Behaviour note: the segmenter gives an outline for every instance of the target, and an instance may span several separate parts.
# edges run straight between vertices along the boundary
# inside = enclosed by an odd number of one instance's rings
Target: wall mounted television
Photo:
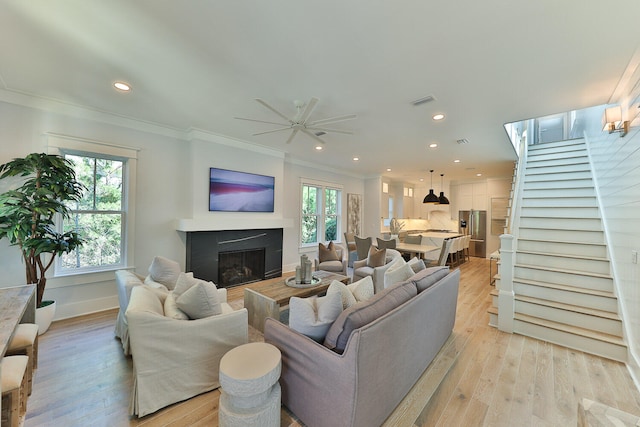
[[[262,175],[245,172],[228,170],[217,168],[210,168],[209,189],[209,211],[244,212],[274,212],[274,193],[275,177]]]

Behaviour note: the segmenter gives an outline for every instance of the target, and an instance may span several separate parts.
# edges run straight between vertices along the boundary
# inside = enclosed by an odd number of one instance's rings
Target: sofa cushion
[[[347,284],[347,288],[354,297],[357,302],[365,301],[373,297],[374,293],[374,287],[373,280],[371,276],[367,276],[357,281],[348,285]]]
[[[206,282],[202,280],[196,279],[197,283],[192,286],[176,299],[177,306],[188,315],[190,319],[198,319],[221,314],[221,306],[218,297],[218,293],[215,285],[211,282]]]
[[[394,309],[418,294],[415,284],[409,280],[405,282],[396,284],[390,287],[385,289],[366,301],[355,304],[342,312],[330,328],[325,338],[324,343],[326,347],[335,351],[341,354],[344,350],[350,336],[353,331],[371,322]]]
[[[294,330],[318,342],[322,342],[329,328],[342,311],[342,301],[339,292],[332,292],[323,297],[316,297],[304,298],[292,297],[289,302],[289,327]]]
[[[334,246],[333,240],[326,246],[322,243],[319,243],[319,262],[322,263],[326,261],[338,261],[340,260]]]
[[[153,280],[164,285],[171,291],[174,287],[181,269],[177,262],[161,256],[155,256],[149,268],[150,275]]]
[[[424,261],[416,257],[414,257],[408,261],[407,264],[410,265],[414,272],[414,273],[418,273],[420,271],[424,270],[426,267]]]
[[[153,280],[149,274],[148,276],[146,276],[144,280],[144,284],[152,288],[154,288],[165,292],[169,292],[169,289],[164,285]]]
[[[326,293],[327,295],[336,293],[341,295],[341,300],[342,308],[345,309],[357,303],[355,296],[353,294],[345,284],[337,280],[333,280],[327,289]]]
[[[395,266],[391,267],[385,271],[384,276],[384,287],[386,288],[396,283],[405,281],[411,277],[415,274],[411,266],[406,263],[400,263]]]
[[[445,266],[439,266],[435,267],[426,268],[413,276],[409,279],[415,284],[417,289],[419,293],[427,289],[440,280],[449,274],[449,267]]]
[[[169,293],[166,298],[164,304],[164,315],[169,318],[179,320],[189,320],[189,316],[178,308],[175,297],[175,293]]]
[[[386,259],[386,249],[378,249],[373,246],[371,246],[368,253],[367,262],[367,266],[375,268],[376,267],[384,266]]]
[[[197,279],[195,279],[192,272],[186,273],[181,272],[178,276],[173,292],[176,299],[181,295],[187,290],[197,283]]]

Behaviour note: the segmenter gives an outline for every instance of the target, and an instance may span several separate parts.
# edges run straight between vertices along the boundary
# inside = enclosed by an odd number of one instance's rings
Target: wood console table
[[[17,287],[5,288],[0,288],[0,357],[4,357],[9,343],[15,331],[16,326],[20,323],[35,323],[35,295],[36,285],[26,285]]]

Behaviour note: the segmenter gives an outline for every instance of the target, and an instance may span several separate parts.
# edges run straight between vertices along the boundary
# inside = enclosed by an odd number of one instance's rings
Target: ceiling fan
[[[325,125],[353,119],[357,117],[355,114],[345,115],[324,119],[308,121],[319,100],[313,96],[307,104],[300,101],[293,101],[297,111],[295,116],[290,118],[276,109],[260,98],[254,99],[259,103],[283,119],[287,123],[282,123],[239,117],[235,117],[236,119],[282,126],[279,128],[262,132],[254,133],[253,136],[289,130],[292,131],[285,143],[289,144],[298,132],[302,132],[323,144],[326,142],[318,137],[327,133],[354,134],[349,131],[326,128]]]

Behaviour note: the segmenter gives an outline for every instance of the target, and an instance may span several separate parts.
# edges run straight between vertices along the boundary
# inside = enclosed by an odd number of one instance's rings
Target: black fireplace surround
[[[246,283],[239,279],[234,279],[227,283],[222,283],[222,279],[219,275],[220,254],[248,251],[255,252],[264,249],[264,271],[257,271],[252,267],[252,275],[247,281],[263,280],[282,276],[282,259],[283,229],[226,230],[222,231],[203,231],[187,232],[186,239],[186,271],[193,272],[195,277],[209,281],[213,281],[218,287],[227,287]],[[246,266],[238,266],[240,270],[247,270]],[[256,273],[263,277],[255,277]],[[245,259],[245,257],[239,257],[236,259]]]

